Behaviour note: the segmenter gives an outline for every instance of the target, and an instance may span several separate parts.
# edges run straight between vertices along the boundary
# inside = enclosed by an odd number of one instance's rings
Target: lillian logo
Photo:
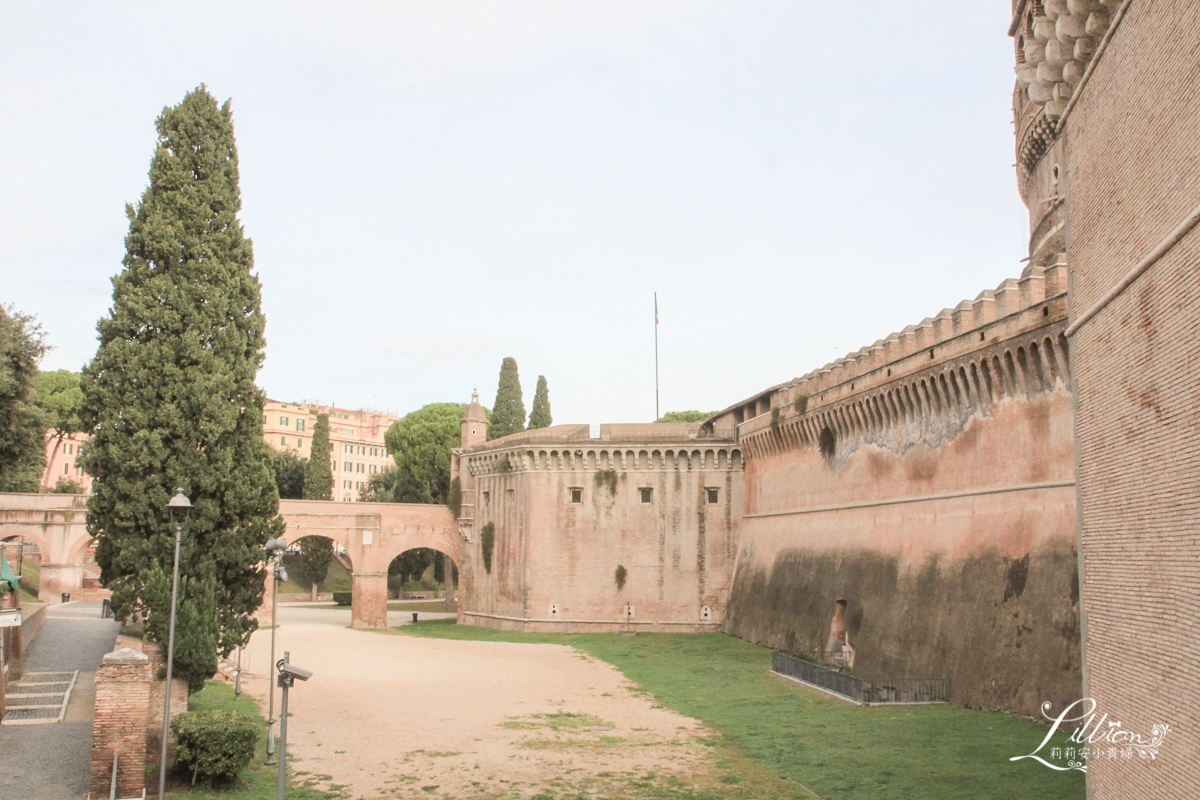
[[[1056,719],[1049,714],[1052,704],[1048,702],[1042,705],[1042,715],[1052,722],[1050,730],[1037,748],[1027,755],[1011,757],[1010,762],[1031,758],[1056,771],[1076,770],[1086,772],[1088,761],[1102,758],[1131,760],[1136,756],[1141,759],[1155,760],[1158,750],[1171,728],[1164,724],[1156,724],[1148,737],[1123,729],[1121,722],[1109,719],[1107,712],[1097,717],[1095,699],[1085,698],[1069,705]],[[1069,737],[1066,745],[1051,745],[1051,739],[1060,729],[1064,731],[1079,722]]]

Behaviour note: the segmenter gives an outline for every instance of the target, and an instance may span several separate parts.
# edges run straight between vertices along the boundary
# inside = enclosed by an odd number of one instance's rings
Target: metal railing
[[[866,679],[785,654],[776,652],[773,656],[772,671],[842,696],[861,704],[940,703],[949,702],[951,679],[946,678],[926,679]]]

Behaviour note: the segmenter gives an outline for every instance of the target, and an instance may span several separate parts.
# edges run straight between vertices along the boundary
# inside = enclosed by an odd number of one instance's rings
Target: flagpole
[[[656,412],[655,417],[656,421],[660,418],[659,407],[659,396],[658,351],[657,330],[659,322],[658,318],[657,299],[657,294],[655,291],[654,296],[655,320],[655,379],[656,401]]]

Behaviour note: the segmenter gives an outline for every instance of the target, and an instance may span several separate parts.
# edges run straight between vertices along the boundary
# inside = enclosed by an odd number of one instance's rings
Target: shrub
[[[491,570],[492,558],[495,536],[495,525],[489,521],[482,530],[481,540],[483,560],[486,572],[490,574]]]
[[[334,602],[340,606],[348,606],[352,605],[352,592],[332,592]]]
[[[214,783],[232,781],[254,758],[260,726],[249,717],[230,711],[214,710],[181,714],[171,721],[170,725],[177,737],[175,769],[190,774],[192,783],[202,780],[211,787]]]
[[[454,519],[457,520],[461,514],[462,496],[462,491],[460,478],[455,477],[451,482],[447,500],[447,504],[451,511]]]
[[[622,565],[618,565],[615,572],[615,580],[618,590],[621,591],[625,584],[627,576],[627,569]]]
[[[797,413],[801,415],[806,414],[809,397],[810,395],[802,393],[795,398],[794,407]]]
[[[615,496],[617,489],[618,475],[615,470],[610,469],[608,470],[597,470],[594,476],[594,482],[597,489],[606,488],[610,497]]]

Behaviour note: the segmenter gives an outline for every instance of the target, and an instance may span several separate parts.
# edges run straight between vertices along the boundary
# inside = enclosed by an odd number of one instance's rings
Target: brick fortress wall
[[[1071,33],[1072,17],[1105,17],[1110,24],[1095,31],[1090,79],[1074,81],[1075,108],[1030,105],[1025,112],[1055,117],[1057,138],[1045,156],[1022,167],[1021,189],[1034,218],[1048,197],[1037,176],[1061,171],[1057,202],[1064,204],[1067,252],[1071,266],[1071,346],[1076,398],[1086,693],[1110,719],[1148,739],[1155,724],[1172,727],[1155,759],[1094,757],[1088,763],[1089,798],[1176,798],[1194,795],[1200,783],[1200,701],[1196,692],[1200,650],[1195,633],[1200,627],[1200,390],[1200,229],[1179,226],[1200,214],[1200,5],[1186,0],[1134,0],[1081,6],[1064,21],[1057,3],[1020,3],[1014,30],[1040,25],[1056,37],[1046,39],[1047,60]]]
[[[589,426],[563,426],[503,438],[462,452],[456,459],[465,494],[460,524],[467,539],[464,547],[473,578],[468,608],[462,614],[463,623],[524,630],[588,631],[629,629],[687,631],[718,630],[727,600],[738,538],[741,504],[741,450],[729,439],[695,439],[698,425],[648,425],[602,426],[597,439],[585,439]],[[484,567],[482,533],[489,524],[495,529],[490,574]],[[624,567],[624,585],[618,585],[617,568]]]
[[[709,423],[716,428],[736,424],[747,461],[740,555],[726,619],[727,633],[773,647],[792,651],[826,650],[838,600],[846,601],[845,626],[855,653],[855,673],[870,677],[952,677],[955,703],[1036,715],[1042,701],[1069,702],[1079,698],[1080,676],[1071,395],[1063,331],[1066,325],[1065,268],[1028,267],[1024,275],[795,381],[780,385],[722,412]]]

